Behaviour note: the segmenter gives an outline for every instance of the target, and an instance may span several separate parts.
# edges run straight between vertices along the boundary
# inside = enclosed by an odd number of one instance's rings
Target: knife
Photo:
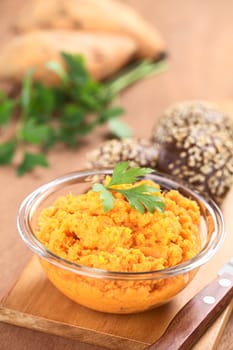
[[[164,334],[154,343],[144,349],[145,350],[188,350],[195,344],[200,337],[215,320],[229,303],[232,301],[233,297],[233,258],[222,267],[218,273],[218,277],[211,282],[199,292],[189,301],[184,306],[176,315],[169,324]]]

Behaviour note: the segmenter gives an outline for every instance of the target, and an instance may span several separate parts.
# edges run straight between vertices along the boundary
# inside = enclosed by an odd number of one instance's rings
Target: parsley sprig
[[[122,194],[126,198],[130,205],[142,214],[145,212],[145,209],[152,213],[153,213],[155,209],[160,212],[163,212],[165,204],[160,196],[155,194],[161,191],[157,188],[143,183],[129,188],[118,188],[117,186],[124,184],[132,184],[139,180],[141,177],[153,172],[153,169],[136,167],[129,168],[128,160],[117,164],[114,169],[110,180],[107,184],[96,183],[92,186],[93,192],[100,192],[100,198],[102,202],[104,211],[106,212],[110,210],[114,207],[114,201],[115,199],[112,192],[117,192]]]
[[[49,165],[47,157],[48,151],[58,143],[62,143],[69,147],[77,148],[85,135],[89,134],[99,125],[107,123],[112,133],[121,138],[131,136],[131,129],[118,118],[125,112],[121,106],[116,106],[113,102],[121,91],[138,80],[156,73],[160,73],[166,69],[166,62],[155,63],[147,61],[136,64],[128,71],[110,81],[98,82],[91,77],[86,68],[84,58],[79,55],[73,55],[66,53],[62,53],[62,57],[66,65],[66,70],[56,62],[48,62],[47,67],[60,77],[60,82],[55,86],[49,87],[39,82],[33,82],[34,69],[29,70],[25,76],[20,94],[14,98],[8,97],[4,92],[0,92],[0,136],[6,134],[8,130],[14,128],[15,132],[9,138],[3,137],[4,141],[0,141],[0,165],[12,164],[16,151],[21,152],[21,161],[17,170],[18,174],[22,175],[39,165],[45,167]]]

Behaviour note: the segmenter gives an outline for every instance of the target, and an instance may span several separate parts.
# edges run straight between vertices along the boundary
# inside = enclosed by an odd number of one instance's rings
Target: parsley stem
[[[141,79],[144,78],[151,76],[155,74],[159,74],[167,70],[168,66],[167,61],[165,60],[155,63],[151,61],[147,60],[144,60],[144,61],[136,63],[121,74],[116,78],[113,79],[105,85],[107,89],[109,89],[110,96],[111,95],[116,95],[121,91]]]

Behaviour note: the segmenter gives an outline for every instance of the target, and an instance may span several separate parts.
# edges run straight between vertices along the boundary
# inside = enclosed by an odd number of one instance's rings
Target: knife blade
[[[165,332],[157,341],[144,349],[145,350],[187,350],[191,348],[221,313],[224,309],[233,299],[233,258],[228,262],[219,270],[217,279],[216,278],[200,291],[189,301],[188,301],[172,320]]]

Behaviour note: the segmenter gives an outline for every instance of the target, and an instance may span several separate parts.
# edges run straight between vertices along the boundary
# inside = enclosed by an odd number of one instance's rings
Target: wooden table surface
[[[157,26],[163,34],[167,42],[170,59],[170,66],[169,71],[157,77],[141,82],[124,92],[120,101],[127,111],[125,119],[132,127],[136,136],[148,137],[152,127],[165,108],[174,102],[187,99],[206,99],[214,101],[233,101],[232,65],[233,57],[233,28],[232,24],[233,2],[229,0],[188,0],[165,0],[161,1],[147,0],[124,0],[139,10],[146,18]],[[15,280],[31,254],[21,241],[17,234],[15,220],[18,207],[23,198],[33,189],[43,183],[63,173],[84,167],[85,153],[100,141],[104,132],[104,128],[93,134],[86,144],[79,151],[55,150],[50,154],[51,167],[47,169],[39,169],[35,172],[22,178],[17,178],[13,167],[4,167],[0,169],[0,183],[1,187],[0,208],[1,215],[0,226],[1,241],[0,246],[0,297],[4,295]],[[0,328],[0,350],[25,350],[29,349],[40,350],[60,349],[65,350],[77,349],[84,350],[93,349],[93,347],[65,339],[8,325],[1,323]],[[4,22],[9,14],[13,21],[22,0],[0,1],[0,42],[5,39]],[[231,350],[233,342],[233,315],[227,326],[217,350]]]

